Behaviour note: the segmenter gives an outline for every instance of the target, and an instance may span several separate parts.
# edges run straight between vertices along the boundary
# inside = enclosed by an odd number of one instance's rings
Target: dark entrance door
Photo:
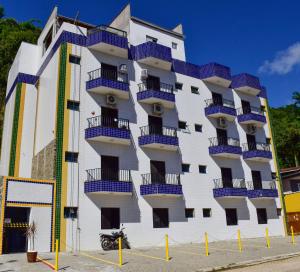
[[[116,109],[104,107],[101,107],[101,125],[107,127],[118,127],[118,110]]]
[[[161,161],[155,161],[151,160],[150,162],[151,178],[151,183],[162,183],[162,184],[166,183],[166,179],[165,162]]]
[[[109,65],[110,64],[101,63],[101,77],[107,79],[114,80],[112,81],[117,81],[118,76],[116,75],[118,74],[117,71],[117,66]]]
[[[150,90],[158,90],[159,92],[160,88],[160,78],[158,77],[153,76],[149,75],[148,76],[146,81],[147,87],[147,89]]]
[[[224,189],[225,188],[233,188],[232,175],[232,173],[231,168],[221,168],[221,172],[223,184]]]
[[[108,156],[101,156],[101,180],[118,181],[119,179],[119,159],[118,157]]]
[[[247,134],[246,137],[247,135],[248,150],[256,150],[256,140],[254,135]]]
[[[242,102],[241,100],[242,106],[243,114],[246,114],[251,113],[251,109],[250,102],[242,100]]]
[[[221,129],[217,128],[217,133],[218,145],[228,145],[227,132],[225,129]]]
[[[149,130],[149,134],[162,135],[163,131],[162,124],[162,119],[161,117],[153,116],[148,116]]]
[[[4,226],[3,249],[3,253],[12,253],[27,252],[27,240],[25,234],[26,228],[25,226],[21,227],[15,227],[14,223],[20,223],[24,225],[29,223],[30,208],[16,207],[5,207],[5,218],[7,226]]]
[[[261,172],[259,171],[251,171],[252,175],[253,185],[254,190],[257,190],[262,189],[262,185]]]
[[[223,105],[223,99],[221,94],[216,93],[212,93],[213,104],[216,105]]]

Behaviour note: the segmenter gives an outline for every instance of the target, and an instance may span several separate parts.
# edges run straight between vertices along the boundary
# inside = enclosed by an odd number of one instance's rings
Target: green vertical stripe
[[[18,83],[16,92],[15,101],[14,113],[13,120],[12,133],[11,144],[10,155],[9,172],[9,176],[14,176],[15,168],[16,153],[16,149],[18,133],[18,127],[20,107],[21,91],[22,87],[22,83]]]
[[[57,105],[56,128],[56,197],[55,228],[55,239],[58,239],[60,241],[61,217],[61,204],[62,178],[62,174],[63,152],[63,146],[64,124],[65,90],[66,74],[67,44],[65,43],[61,45],[60,56],[59,78],[58,91]]]

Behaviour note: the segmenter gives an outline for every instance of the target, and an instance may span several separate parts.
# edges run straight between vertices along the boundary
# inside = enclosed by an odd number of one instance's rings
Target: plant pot
[[[27,261],[30,263],[36,262],[37,258],[37,251],[29,251],[31,252],[27,252]]]

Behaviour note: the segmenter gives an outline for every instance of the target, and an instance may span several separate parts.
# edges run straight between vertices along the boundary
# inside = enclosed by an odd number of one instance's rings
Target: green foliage
[[[9,18],[4,18],[4,10],[2,6],[0,6],[0,148],[2,141],[2,129],[3,125],[5,100],[7,80],[8,73],[11,65],[20,46],[21,42],[36,43],[38,37],[41,31],[41,29],[35,26],[32,20],[31,21],[19,23],[15,19]]]

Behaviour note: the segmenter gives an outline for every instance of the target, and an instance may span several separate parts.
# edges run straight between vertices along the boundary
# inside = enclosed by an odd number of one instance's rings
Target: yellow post
[[[122,259],[122,239],[123,238],[119,237],[118,245],[119,251],[118,249],[119,253],[118,251],[119,255],[119,267],[121,267],[123,262]]]
[[[242,245],[241,236],[240,229],[238,229],[238,234],[237,232],[238,240],[238,244],[239,252],[242,252]]]
[[[58,251],[59,247],[59,241],[60,240],[56,239],[56,244],[55,259],[55,271],[58,271],[59,267],[58,266],[58,260],[59,252],[58,254],[59,250]]]
[[[209,256],[208,239],[208,235],[206,231],[205,234],[205,252],[206,256]]]
[[[267,227],[265,231],[266,233],[266,238],[267,248],[270,248],[270,241],[268,228]]]
[[[292,244],[295,244],[295,240],[294,233],[293,226],[291,226],[291,232]]]
[[[168,236],[166,233],[165,238],[165,257],[166,261],[169,261],[169,245],[168,240]]]

